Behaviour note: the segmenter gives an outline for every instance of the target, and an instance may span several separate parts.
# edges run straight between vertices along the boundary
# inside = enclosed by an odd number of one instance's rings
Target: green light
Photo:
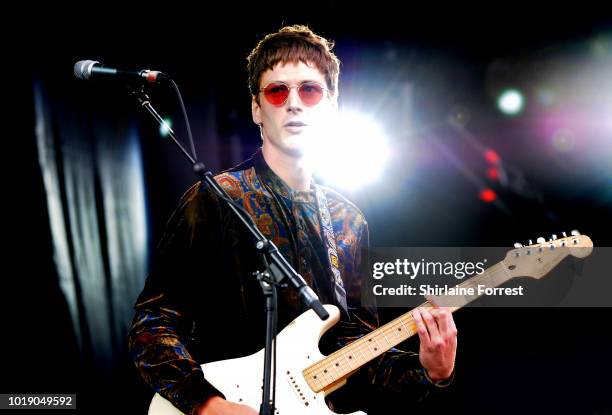
[[[168,136],[172,126],[172,122],[171,119],[167,118],[165,118],[162,125],[160,125],[160,129],[159,129],[161,137],[166,137]]]

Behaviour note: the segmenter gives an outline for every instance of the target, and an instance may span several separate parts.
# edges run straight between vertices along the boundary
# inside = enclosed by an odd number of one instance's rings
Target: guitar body
[[[312,310],[307,311],[293,321],[276,336],[277,355],[275,415],[335,415],[326,405],[325,396],[343,385],[347,380],[338,382],[326,390],[317,393],[313,392],[303,377],[302,371],[325,357],[319,351],[318,344],[322,334],[339,321],[340,312],[334,305],[324,305],[330,316],[326,321],[321,321]],[[258,412],[261,404],[264,355],[264,349],[250,356],[209,363],[202,365],[205,378],[220,391],[224,394],[227,400],[250,406]],[[149,415],[178,415],[183,414],[167,400],[156,393],[149,407]],[[366,414],[362,412],[355,412],[351,415]]]

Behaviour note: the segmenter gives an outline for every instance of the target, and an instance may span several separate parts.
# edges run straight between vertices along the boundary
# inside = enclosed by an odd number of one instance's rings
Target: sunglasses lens
[[[282,105],[286,100],[289,94],[289,88],[285,84],[270,83],[263,91],[264,95],[268,102],[273,105]]]
[[[323,88],[319,85],[315,83],[303,83],[299,88],[299,95],[303,103],[308,106],[312,106],[318,104],[321,100],[323,96]]]

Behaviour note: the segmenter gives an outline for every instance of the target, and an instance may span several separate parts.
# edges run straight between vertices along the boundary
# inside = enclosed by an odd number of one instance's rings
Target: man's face
[[[279,63],[274,68],[263,73],[260,82],[260,90],[272,82],[281,82],[290,86],[289,95],[286,101],[280,105],[274,105],[269,102],[261,91],[258,96],[258,102],[254,97],[252,103],[252,112],[254,123],[262,125],[262,130],[264,146],[268,146],[270,151],[279,151],[291,157],[302,157],[309,140],[309,136],[324,127],[329,115],[337,109],[335,98],[331,97],[328,90],[323,90],[323,97],[318,104],[311,106],[306,105],[299,96],[298,87],[305,82],[315,82],[327,88],[324,75],[313,65],[307,65],[300,62],[296,64],[290,63],[285,64]]]

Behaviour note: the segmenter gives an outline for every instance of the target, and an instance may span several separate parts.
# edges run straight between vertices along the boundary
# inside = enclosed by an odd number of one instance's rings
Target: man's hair
[[[297,63],[313,64],[325,77],[327,87],[332,95],[337,98],[338,94],[338,86],[339,66],[340,62],[331,50],[334,46],[332,42],[312,32],[307,26],[298,25],[284,27],[275,33],[269,34],[262,39],[251,52],[247,58],[248,79],[250,92],[258,100],[261,77],[266,70],[271,69],[278,63]]]

